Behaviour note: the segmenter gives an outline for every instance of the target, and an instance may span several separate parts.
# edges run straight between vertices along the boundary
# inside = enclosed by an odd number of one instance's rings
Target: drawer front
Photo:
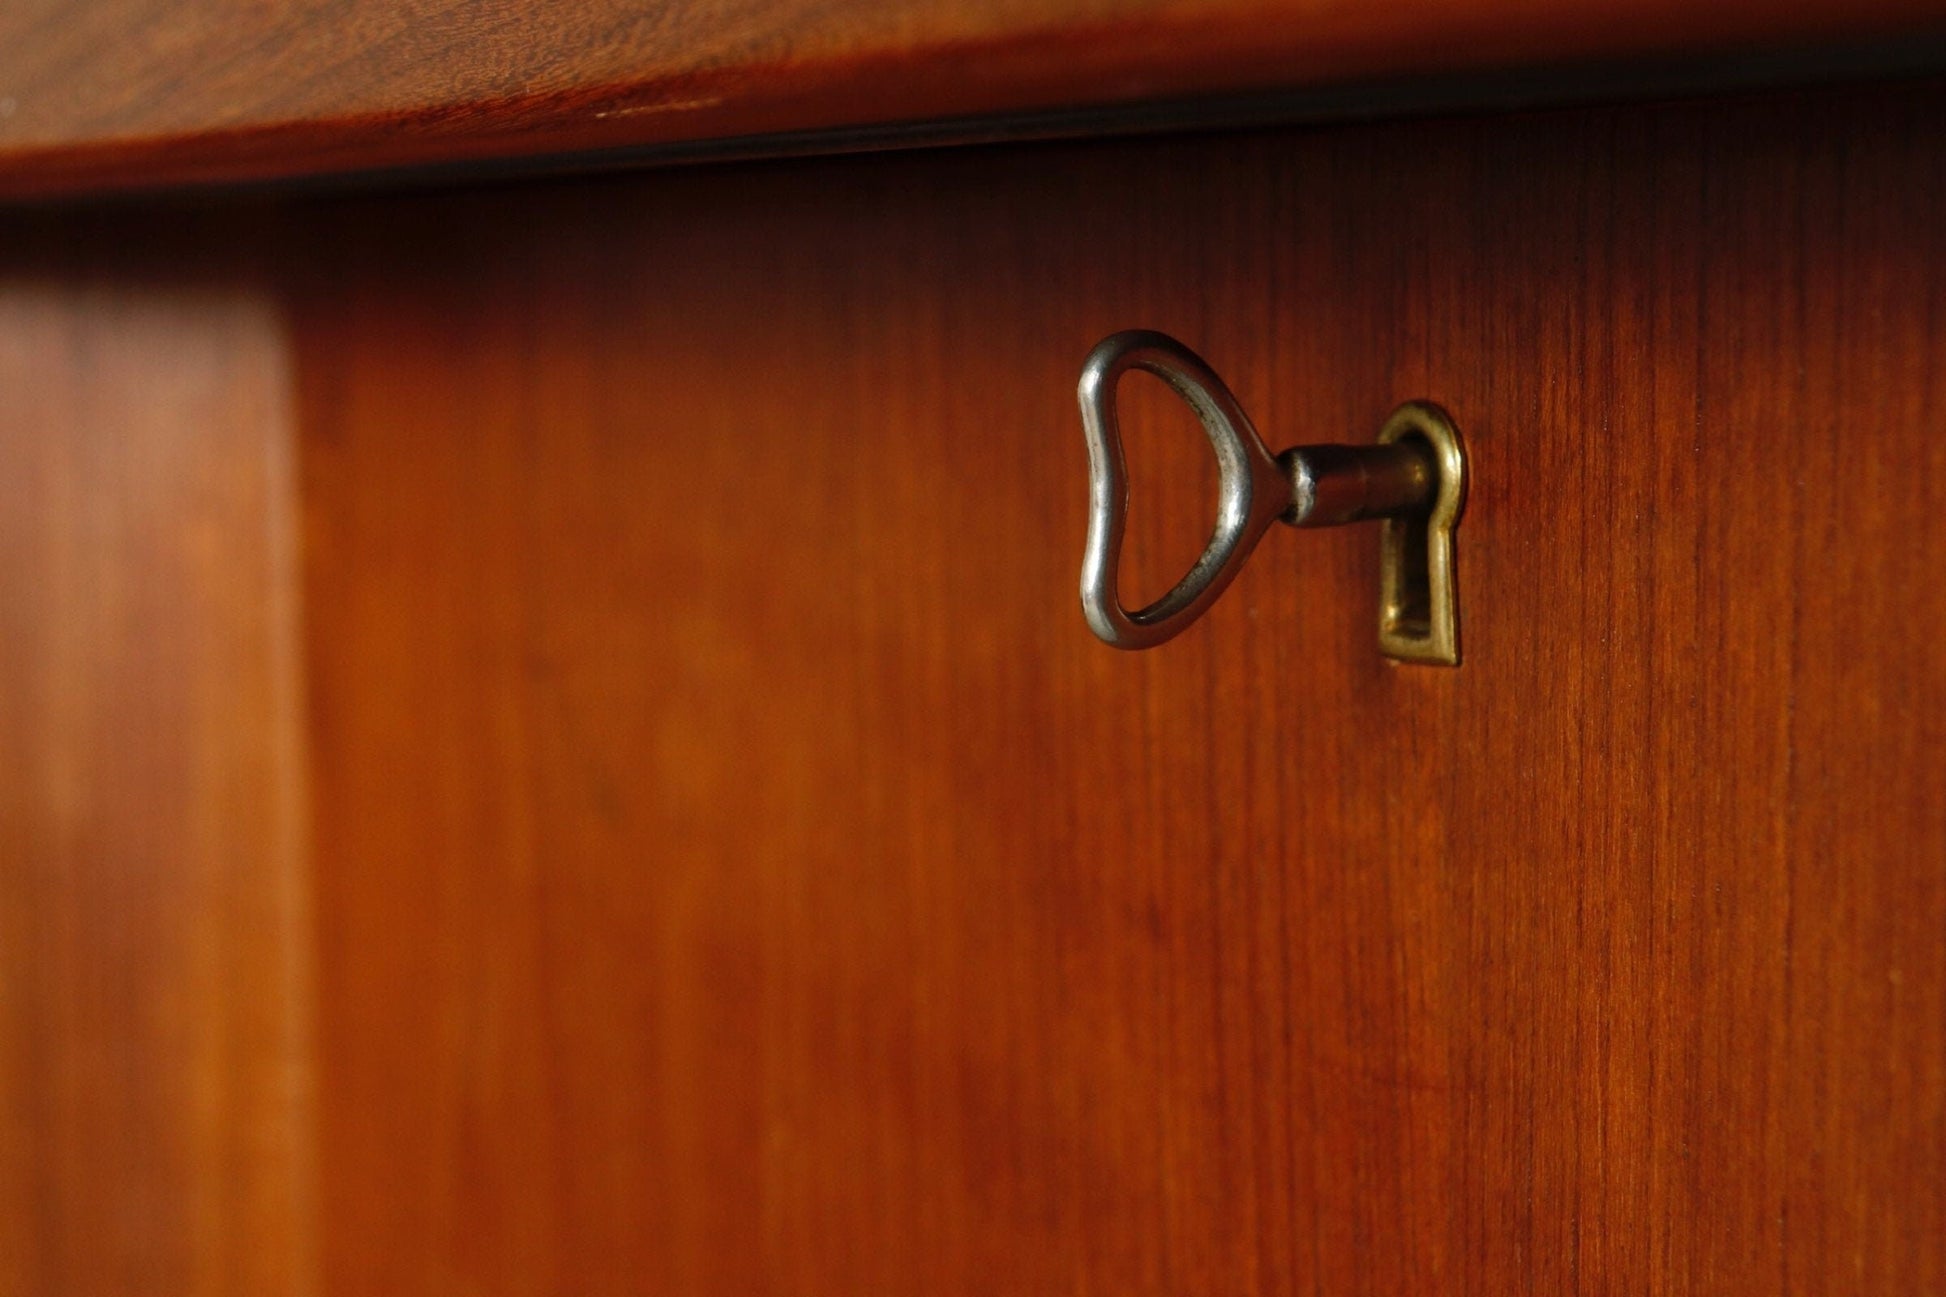
[[[222,1288],[226,1228],[268,1219],[292,1282],[345,1292],[1064,1293],[1932,1292],[1946,1285],[1946,436],[1946,91],[1915,85],[1729,102],[669,171],[627,179],[176,214],[131,243],[128,218],[17,222],[7,309],[83,323],[0,362],[0,384],[33,382],[50,357],[115,373],[154,358],[72,341],[150,301],[244,303],[175,317],[209,333],[218,379],[271,397],[172,405],[178,421],[94,459],[90,491],[140,493],[139,454],[194,418],[263,432],[196,446],[273,484],[217,548],[276,570],[266,590],[181,607],[256,647],[152,678],[192,700],[244,673],[291,728],[244,797],[271,819],[284,870],[171,882],[208,844],[188,826],[161,844],[161,910],[132,907],[121,854],[52,845],[45,799],[18,801],[31,871],[0,966],[16,1002],[0,1093],[59,1112],[0,1178],[0,1204],[41,1213],[28,1286],[50,1292],[121,1257]],[[1471,488],[1457,543],[1463,666],[1399,667],[1374,651],[1377,542],[1365,529],[1273,536],[1201,624],[1154,652],[1115,654],[1089,635],[1074,598],[1088,498],[1073,383],[1090,344],[1131,325],[1178,334],[1221,370],[1272,443],[1367,439],[1401,400],[1438,401],[1466,436]],[[134,1152],[67,1163],[100,1085],[50,1014],[67,970],[120,958],[139,975],[98,988],[93,1030],[126,1076],[174,1075],[198,1037],[119,1027],[225,983],[263,1029],[195,1059],[209,1086],[277,1097],[241,1154],[194,1086],[143,1098]],[[136,381],[40,411],[0,454],[29,545],[0,555],[9,606],[39,610],[131,596],[84,580],[52,605],[29,558],[100,542],[57,509],[51,462],[155,398]],[[1132,396],[1133,585],[1154,592],[1206,536],[1215,470],[1186,417],[1152,392]],[[82,669],[49,638],[14,667],[38,689],[164,651],[138,638]],[[130,1200],[178,1203],[202,1234],[131,1233]],[[59,755],[24,730],[5,760],[44,787]],[[258,932],[212,964],[193,935]],[[130,816],[107,767],[82,795]],[[167,795],[220,818],[229,802],[195,787]]]

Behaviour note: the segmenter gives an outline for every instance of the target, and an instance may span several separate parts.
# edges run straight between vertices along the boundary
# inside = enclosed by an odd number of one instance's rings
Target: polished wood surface
[[[1394,0],[1386,4],[1269,0],[709,0],[588,0],[542,5],[483,5],[471,0],[275,5],[246,0],[13,0],[0,10],[0,197],[282,177],[748,137],[1100,106],[1547,62],[1866,41],[1942,30],[1942,0]]]
[[[294,428],[288,350],[273,296],[243,279],[209,274],[196,238],[163,254],[151,221],[142,251],[119,256],[126,228],[8,229],[0,271],[0,1293],[264,1294],[309,1292],[312,1238],[308,894],[302,801]]]
[[[209,834],[248,833],[267,864],[221,876],[253,897],[304,861],[300,973],[258,1007],[304,1017],[311,1133],[292,1197],[329,1293],[1925,1293],[1946,1286],[1946,585],[1946,441],[1937,435],[1946,334],[1946,86],[1695,105],[663,173],[627,181],[178,216],[162,249],[134,249],[113,216],[65,237],[114,261],[209,259],[210,304],[246,285],[276,305],[290,400],[156,406],[120,441],[128,403],[36,405],[34,463],[99,446],[89,472],[128,489],[143,437],[296,455],[303,541],[243,638],[301,634],[306,850],[272,849],[269,776],[233,799],[166,784]],[[1468,436],[1474,476],[1458,547],[1466,662],[1458,671],[1390,666],[1374,652],[1375,538],[1369,531],[1273,535],[1203,626],[1153,653],[1117,655],[1088,636],[1074,598],[1087,492],[1072,382],[1090,343],[1137,323],[1176,332],[1211,359],[1274,441],[1365,437],[1402,398],[1439,400]],[[7,929],[6,1077],[63,1067],[72,970],[117,970],[92,1005],[97,1043],[150,1029],[145,954],[74,899],[118,911],[133,877],[185,914],[211,897],[204,858],[165,835],[66,853],[48,838],[71,803],[19,784],[81,713],[11,732]],[[227,1097],[278,1093],[247,1051],[206,1072],[131,1035],[120,1084],[193,1088],[201,1107],[140,1109],[105,1079],[14,1149],[0,1191],[12,1237],[82,1237],[101,1200],[176,1212],[183,1160],[89,1155],[102,1120],[227,1167]],[[1159,400],[1132,434],[1141,590],[1208,524],[1207,450]],[[248,1203],[218,1197],[202,1234],[106,1233],[92,1256],[51,1257],[17,1291],[193,1291],[125,1280],[149,1253],[218,1265]],[[133,545],[102,560],[132,605],[74,632],[110,683],[140,669],[112,636],[186,615]],[[113,364],[175,372],[184,340],[86,332],[33,350],[21,382]],[[34,476],[9,478],[6,534],[99,536]],[[67,568],[29,591],[36,541],[8,542],[8,626],[92,587]],[[68,645],[9,635],[7,680],[66,680]],[[279,561],[250,514],[206,543],[251,571]],[[142,777],[104,767],[101,807],[138,823]],[[214,713],[231,755],[255,753],[264,716]],[[234,326],[224,370],[250,371],[270,325]],[[281,945],[282,927],[211,923],[204,937]],[[219,707],[191,669],[150,687]],[[175,630],[137,645],[223,644],[222,632]],[[11,286],[38,258],[8,238]]]

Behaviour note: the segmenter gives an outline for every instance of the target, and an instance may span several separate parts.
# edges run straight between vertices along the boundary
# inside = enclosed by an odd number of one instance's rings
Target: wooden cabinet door
[[[0,594],[14,719],[0,733],[7,812],[0,1179],[10,1290],[395,1293],[1927,1293],[1946,1288],[1946,480],[1946,94],[1913,85],[1727,102],[709,168],[520,188],[12,222],[0,291],[0,391],[69,394],[2,406]],[[1400,400],[1439,401],[1468,438],[1472,488],[1458,542],[1464,665],[1400,668],[1375,652],[1376,541],[1370,530],[1274,535],[1203,623],[1155,652],[1117,655],[1090,637],[1074,600],[1087,497],[1073,381],[1093,341],[1137,324],[1181,335],[1225,374],[1272,443],[1367,439]],[[1205,442],[1159,391],[1133,391],[1134,586],[1155,591],[1206,535],[1214,476]],[[261,762],[260,780],[137,780],[116,745],[197,771]],[[80,709],[121,680],[138,703]],[[185,716],[230,744],[185,744]]]

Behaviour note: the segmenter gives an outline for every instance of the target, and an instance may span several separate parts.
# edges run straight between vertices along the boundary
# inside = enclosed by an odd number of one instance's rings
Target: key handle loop
[[[1084,615],[1097,636],[1112,647],[1134,650],[1160,645],[1191,625],[1230,583],[1263,535],[1292,504],[1293,485],[1227,386],[1195,352],[1164,333],[1130,329],[1107,337],[1091,351],[1082,368],[1077,392],[1090,461],[1090,515],[1080,586]],[[1128,475],[1117,410],[1117,390],[1121,377],[1133,368],[1158,376],[1191,407],[1209,438],[1219,469],[1218,512],[1211,538],[1191,569],[1160,599],[1135,611],[1126,610],[1119,597],[1119,567],[1128,507]]]

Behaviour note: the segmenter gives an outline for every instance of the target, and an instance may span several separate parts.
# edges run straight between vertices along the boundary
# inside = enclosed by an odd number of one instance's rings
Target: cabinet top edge
[[[1686,0],[1399,0],[1383,5],[1316,0],[1277,4],[1258,0],[858,0],[758,0],[738,8],[687,0],[646,7],[617,0],[490,8],[465,0],[349,1],[325,9],[210,0],[25,0],[0,11],[0,199],[58,198],[198,185],[291,181],[414,169],[511,168],[569,158],[632,159],[838,150],[950,139],[1089,133],[1195,101],[1227,102],[1230,115],[1278,105],[1306,116],[1495,101],[1495,78],[1601,62],[1688,60],[1693,69],[1786,49],[1792,75],[1814,72],[1822,51],[1837,69],[1913,59],[1946,29],[1946,0],[1736,0],[1705,6]]]

